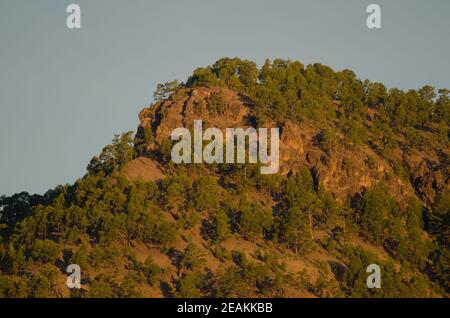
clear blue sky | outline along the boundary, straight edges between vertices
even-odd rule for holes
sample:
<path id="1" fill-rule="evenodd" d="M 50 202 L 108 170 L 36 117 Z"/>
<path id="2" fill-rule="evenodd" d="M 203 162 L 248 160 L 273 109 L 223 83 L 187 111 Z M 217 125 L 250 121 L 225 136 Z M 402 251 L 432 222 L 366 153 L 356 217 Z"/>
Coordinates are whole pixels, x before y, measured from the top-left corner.
<path id="1" fill-rule="evenodd" d="M 297 59 L 306 64 L 319 61 L 336 69 L 351 68 L 362 78 L 385 83 L 388 87 L 417 88 L 428 83 L 437 87 L 450 87 L 450 0 L 399 0 L 393 1 L 371 0 L 288 1 L 232 0 L 175 1 L 113 0 L 0 0 L 0 195 L 24 191 L 41 193 L 59 184 L 69 183 L 82 176 L 91 157 L 110 141 L 114 133 L 137 129 L 137 113 L 152 101 L 152 94 L 157 83 L 175 79 L 184 80 L 195 67 L 208 65 L 223 56 L 247 58 L 261 64 L 266 57 Z M 369 30 L 366 26 L 366 5 L 377 2 L 382 8 L 382 30 Z M 80 4 L 82 11 L 82 30 L 66 29 L 66 6 L 71 3 Z"/>

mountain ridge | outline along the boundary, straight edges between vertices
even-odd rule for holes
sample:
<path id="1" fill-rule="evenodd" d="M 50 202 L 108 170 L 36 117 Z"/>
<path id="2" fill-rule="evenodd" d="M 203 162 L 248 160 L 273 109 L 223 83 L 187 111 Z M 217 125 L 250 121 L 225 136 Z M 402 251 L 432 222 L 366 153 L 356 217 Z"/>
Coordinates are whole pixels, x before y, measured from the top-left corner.
<path id="1" fill-rule="evenodd" d="M 450 253 L 449 135 L 450 91 L 426 86 L 416 91 L 387 90 L 382 84 L 359 80 L 350 70 L 337 72 L 321 64 L 304 66 L 301 62 L 277 59 L 260 67 L 248 60 L 223 58 L 209 67 L 196 69 L 185 83 L 174 81 L 157 85 L 154 103 L 140 112 L 137 133 L 127 132 L 116 136 L 88 165 L 86 175 L 71 185 L 59 186 L 42 196 L 22 193 L 0 199 L 0 297 L 449 297 Z M 175 164 L 171 159 L 171 132 L 178 127 L 191 128 L 195 119 L 202 119 L 205 127 L 280 127 L 280 172 L 272 175 L 259 174 L 258 164 Z M 82 271 L 81 289 L 68 289 L 65 285 L 68 264 L 78 264 Z M 382 289 L 368 289 L 366 283 L 368 264 L 381 265 Z"/>

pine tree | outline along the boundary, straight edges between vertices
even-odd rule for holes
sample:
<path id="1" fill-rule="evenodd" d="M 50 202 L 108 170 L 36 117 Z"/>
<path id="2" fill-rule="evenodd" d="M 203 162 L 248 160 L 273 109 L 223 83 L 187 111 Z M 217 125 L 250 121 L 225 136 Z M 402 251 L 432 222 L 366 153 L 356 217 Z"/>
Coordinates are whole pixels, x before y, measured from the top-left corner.
<path id="1" fill-rule="evenodd" d="M 229 222 L 230 222 L 228 215 L 221 209 L 219 209 L 213 216 L 213 220 L 212 225 L 214 233 L 214 241 L 219 242 L 229 237 L 231 233 L 231 231 Z"/>

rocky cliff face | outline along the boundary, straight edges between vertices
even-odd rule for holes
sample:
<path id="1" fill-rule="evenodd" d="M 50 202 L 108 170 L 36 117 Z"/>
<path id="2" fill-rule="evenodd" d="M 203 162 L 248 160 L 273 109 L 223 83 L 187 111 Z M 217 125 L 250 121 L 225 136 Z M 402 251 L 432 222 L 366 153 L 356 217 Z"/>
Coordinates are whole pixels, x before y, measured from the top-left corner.
<path id="1" fill-rule="evenodd" d="M 421 149 L 396 149 L 392 158 L 385 158 L 367 144 L 350 147 L 339 145 L 325 152 L 319 141 L 323 132 L 313 122 L 286 120 L 281 128 L 280 141 L 280 174 L 296 173 L 304 164 L 311 170 L 317 185 L 321 185 L 341 201 L 383 181 L 388 185 L 391 193 L 401 203 L 414 194 L 428 207 L 439 193 L 450 189 L 450 165 L 439 157 L 439 153 L 450 154 L 449 149 L 441 149 L 436 145 L 430 145 Z M 203 119 L 203 128 L 216 127 L 224 130 L 229 127 L 249 127 L 252 122 L 252 101 L 247 97 L 225 88 L 218 87 L 208 88 L 181 88 L 167 100 L 162 101 L 142 110 L 139 115 L 140 124 L 136 138 L 143 139 L 145 127 L 151 128 L 153 140 L 144 144 L 146 150 L 156 149 L 163 141 L 169 139 L 172 131 L 179 127 L 193 128 L 193 120 Z M 207 108 L 211 103 L 212 95 L 219 93 L 223 98 L 225 108 L 220 114 Z M 410 177 L 399 176 L 394 167 L 393 158 L 403 163 Z M 260 127 L 276 127 L 275 122 L 260 123 Z M 371 124 L 372 116 L 368 114 L 367 125 Z M 336 111 L 339 112 L 339 104 L 335 103 Z"/>

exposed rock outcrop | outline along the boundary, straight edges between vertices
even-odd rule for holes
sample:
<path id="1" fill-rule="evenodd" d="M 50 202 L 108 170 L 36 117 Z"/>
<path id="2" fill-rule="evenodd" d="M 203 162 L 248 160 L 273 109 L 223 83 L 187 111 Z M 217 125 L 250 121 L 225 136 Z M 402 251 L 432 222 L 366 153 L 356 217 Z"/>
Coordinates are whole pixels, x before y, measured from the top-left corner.
<path id="1" fill-rule="evenodd" d="M 139 180 L 146 181 L 155 181 L 153 182 L 159 181 L 165 178 L 163 173 L 158 164 L 154 161 L 148 158 L 143 157 L 139 157 L 127 163 L 122 169 L 123 173 L 129 181 L 135 181 Z"/>
<path id="2" fill-rule="evenodd" d="M 313 124 L 305 121 L 298 121 L 286 120 L 281 128 L 280 143 L 280 173 L 285 174 L 298 171 L 304 165 L 310 169 L 316 179 L 316 184 L 321 184 L 339 200 L 343 200 L 383 181 L 387 184 L 392 195 L 397 198 L 399 202 L 405 201 L 408 196 L 417 195 L 425 205 L 429 206 L 434 201 L 436 194 L 449 188 L 449 164 L 441 167 L 435 150 L 421 151 L 412 149 L 406 150 L 398 149 L 396 155 L 406 166 L 411 173 L 409 181 L 396 175 L 392 160 L 385 158 L 365 144 L 354 147 L 339 146 L 329 152 L 322 149 L 319 142 L 322 131 Z M 141 111 L 139 115 L 140 122 L 137 137 L 142 137 L 145 126 L 150 126 L 154 136 L 154 142 L 144 145 L 147 150 L 155 149 L 157 145 L 170 138 L 171 133 L 175 128 L 182 127 L 193 128 L 193 120 L 202 119 L 204 128 L 215 127 L 222 129 L 229 127 L 247 127 L 251 125 L 252 113 L 252 102 L 246 97 L 226 88 L 217 87 L 209 88 L 182 88 L 167 100 L 159 102 Z M 207 106 L 211 103 L 211 95 L 218 92 L 223 96 L 225 103 L 225 110 L 220 114 L 210 111 Z M 273 122 L 260 123 L 260 127 L 276 127 Z M 339 104 L 335 103 L 336 111 L 339 112 Z M 368 116 L 369 122 L 372 117 Z"/>

